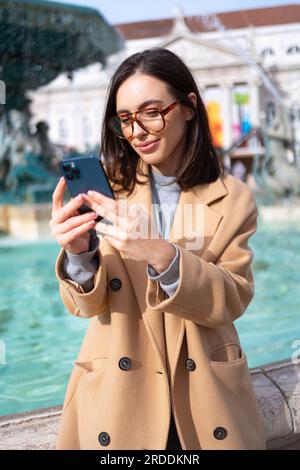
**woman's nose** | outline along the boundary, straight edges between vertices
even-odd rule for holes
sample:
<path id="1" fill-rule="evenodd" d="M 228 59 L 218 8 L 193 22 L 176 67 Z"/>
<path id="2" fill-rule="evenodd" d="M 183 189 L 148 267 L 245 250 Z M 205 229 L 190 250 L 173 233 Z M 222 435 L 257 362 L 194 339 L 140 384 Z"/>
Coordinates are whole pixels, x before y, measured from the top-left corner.
<path id="1" fill-rule="evenodd" d="M 136 121 L 133 121 L 132 126 L 132 137 L 136 137 L 147 134 L 149 133 L 142 128 L 140 124 Z"/>

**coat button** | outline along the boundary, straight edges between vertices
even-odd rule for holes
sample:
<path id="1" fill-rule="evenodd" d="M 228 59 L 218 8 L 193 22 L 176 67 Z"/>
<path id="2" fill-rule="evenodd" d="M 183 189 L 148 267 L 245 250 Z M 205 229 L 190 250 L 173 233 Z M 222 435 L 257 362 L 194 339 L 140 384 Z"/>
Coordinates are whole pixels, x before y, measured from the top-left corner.
<path id="1" fill-rule="evenodd" d="M 226 438 L 228 434 L 227 430 L 225 428 L 221 427 L 217 427 L 214 431 L 214 437 L 218 440 L 222 440 Z"/>
<path id="2" fill-rule="evenodd" d="M 122 285 L 122 283 L 120 279 L 116 278 L 115 278 L 110 281 L 110 285 L 111 289 L 116 291 L 120 289 Z"/>
<path id="3" fill-rule="evenodd" d="M 110 438 L 109 434 L 105 432 L 101 432 L 98 437 L 99 443 L 103 446 L 107 446 L 110 442 Z"/>
<path id="4" fill-rule="evenodd" d="M 196 369 L 196 365 L 194 361 L 195 360 L 189 359 L 187 359 L 186 362 L 186 367 L 188 371 L 194 371 Z"/>
<path id="5" fill-rule="evenodd" d="M 132 366 L 132 362 L 131 362 L 130 358 L 126 357 L 122 357 L 119 361 L 119 368 L 125 371 L 130 370 Z"/>

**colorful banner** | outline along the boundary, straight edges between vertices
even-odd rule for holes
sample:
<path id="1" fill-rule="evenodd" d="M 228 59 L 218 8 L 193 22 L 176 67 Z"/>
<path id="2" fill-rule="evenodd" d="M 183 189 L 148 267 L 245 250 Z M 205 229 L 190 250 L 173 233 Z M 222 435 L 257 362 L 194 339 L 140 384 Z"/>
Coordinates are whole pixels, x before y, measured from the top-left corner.
<path id="1" fill-rule="evenodd" d="M 224 115 L 224 94 L 222 89 L 217 87 L 213 87 L 211 88 L 207 88 L 204 92 L 204 99 L 208 115 L 210 128 L 213 140 L 215 146 L 219 147 L 223 147 L 224 143 L 224 119 L 226 118 Z"/>
<path id="2" fill-rule="evenodd" d="M 238 139 L 243 135 L 248 133 L 251 129 L 250 110 L 250 96 L 249 87 L 246 85 L 238 85 L 233 88 L 233 139 L 234 141 Z"/>

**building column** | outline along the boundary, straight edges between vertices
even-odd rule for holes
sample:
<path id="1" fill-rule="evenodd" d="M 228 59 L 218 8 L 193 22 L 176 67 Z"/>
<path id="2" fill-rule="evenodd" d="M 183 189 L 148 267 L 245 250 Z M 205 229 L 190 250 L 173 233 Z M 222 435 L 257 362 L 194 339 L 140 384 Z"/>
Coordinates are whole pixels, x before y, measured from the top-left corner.
<path id="1" fill-rule="evenodd" d="M 250 84 L 250 101 L 251 117 L 250 115 L 251 121 L 251 125 L 257 127 L 260 125 L 260 108 L 259 87 L 259 83 L 257 82 L 253 82 L 251 83 Z"/>
<path id="2" fill-rule="evenodd" d="M 223 137 L 224 135 L 223 141 L 223 145 L 225 149 L 229 147 L 232 143 L 232 118 L 233 120 L 232 111 L 232 86 L 228 84 L 222 87 L 223 92 L 224 96 L 224 115 L 223 126 L 224 130 Z"/>

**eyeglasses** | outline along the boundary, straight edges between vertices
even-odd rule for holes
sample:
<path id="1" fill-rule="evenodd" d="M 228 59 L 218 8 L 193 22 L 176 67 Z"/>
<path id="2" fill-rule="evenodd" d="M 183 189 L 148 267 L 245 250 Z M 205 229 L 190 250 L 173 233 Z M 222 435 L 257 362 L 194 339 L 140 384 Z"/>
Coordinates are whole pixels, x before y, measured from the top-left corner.
<path id="1" fill-rule="evenodd" d="M 169 112 L 175 108 L 179 101 L 175 101 L 163 109 L 151 108 L 147 108 L 143 110 L 125 114 L 121 114 L 113 117 L 109 120 L 108 124 L 112 131 L 114 132 L 116 136 L 122 139 L 131 139 L 133 135 L 134 129 L 134 122 L 137 122 L 141 128 L 150 133 L 155 133 L 159 132 L 164 129 L 165 125 L 165 117 Z"/>

